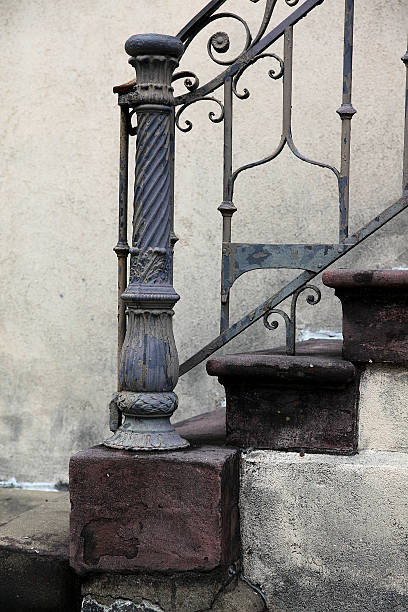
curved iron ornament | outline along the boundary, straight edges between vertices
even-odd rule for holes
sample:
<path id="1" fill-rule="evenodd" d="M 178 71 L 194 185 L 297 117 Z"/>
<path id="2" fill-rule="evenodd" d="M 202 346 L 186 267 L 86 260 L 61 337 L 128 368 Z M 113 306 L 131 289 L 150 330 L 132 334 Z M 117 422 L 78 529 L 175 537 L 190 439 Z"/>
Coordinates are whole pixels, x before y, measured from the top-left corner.
<path id="1" fill-rule="evenodd" d="M 181 71 L 174 74 L 172 78 L 172 83 L 176 81 L 184 78 L 184 85 L 188 91 L 192 92 L 198 88 L 199 84 L 199 79 L 196 74 L 191 71 L 184 70 L 186 71 Z"/>
<path id="2" fill-rule="evenodd" d="M 185 127 L 180 126 L 180 118 L 185 109 L 190 106 L 190 105 L 200 101 L 209 100 L 217 103 L 221 110 L 219 116 L 216 116 L 215 111 L 210 111 L 208 115 L 210 120 L 214 123 L 220 123 L 224 118 L 224 106 L 221 101 L 214 97 L 210 96 L 206 96 L 183 105 L 177 112 L 175 116 L 175 124 L 179 130 L 183 132 L 188 132 L 192 130 L 193 124 L 189 119 L 185 120 Z"/>
<path id="3" fill-rule="evenodd" d="M 292 295 L 291 307 L 290 312 L 290 317 L 287 313 L 280 309 L 270 309 L 266 311 L 263 317 L 263 321 L 266 328 L 270 330 L 274 330 L 278 328 L 279 322 L 275 320 L 269 323 L 269 318 L 271 314 L 279 314 L 284 319 L 286 330 L 286 353 L 289 355 L 295 355 L 296 323 L 296 314 L 297 302 L 300 295 L 307 290 L 311 290 L 315 292 L 315 295 L 309 294 L 306 298 L 307 303 L 311 305 L 315 305 L 319 303 L 321 299 L 321 292 L 319 288 L 314 285 L 304 285 L 295 291 Z"/>
<path id="4" fill-rule="evenodd" d="M 271 79 L 277 80 L 283 76 L 284 72 L 284 61 L 277 54 L 273 53 L 262 53 L 257 56 L 243 65 L 237 73 L 232 80 L 232 88 L 233 92 L 237 98 L 242 99 L 247 99 L 250 95 L 249 89 L 244 88 L 243 93 L 239 93 L 236 88 L 237 88 L 238 81 L 246 70 L 251 66 L 255 64 L 258 60 L 266 57 L 270 57 L 275 59 L 279 62 L 279 67 L 278 71 L 271 69 L 267 72 Z"/>
<path id="5" fill-rule="evenodd" d="M 207 43 L 207 51 L 210 58 L 219 65 L 228 66 L 232 65 L 250 46 L 252 42 L 252 36 L 247 22 L 241 17 L 233 13 L 226 13 L 217 14 L 210 17 L 206 25 L 209 25 L 210 23 L 219 19 L 228 18 L 236 20 L 244 26 L 246 37 L 244 48 L 238 55 L 231 59 L 227 60 L 221 60 L 215 57 L 212 50 L 222 54 L 227 52 L 230 46 L 230 40 L 229 35 L 225 32 L 216 32 L 210 37 Z"/>
<path id="6" fill-rule="evenodd" d="M 233 63 L 229 65 L 227 69 L 199 88 L 195 92 L 191 92 L 175 97 L 175 105 L 181 105 L 213 92 L 223 84 L 225 80 L 234 76 L 243 65 L 263 52 L 281 37 L 287 28 L 294 25 L 303 18 L 318 5 L 322 4 L 324 0 L 306 0 L 289 16 L 264 36 L 263 35 L 270 22 L 277 0 L 267 1 L 262 23 L 257 35 L 252 39 L 250 44 Z M 184 42 L 185 51 L 193 40 L 202 30 L 218 16 L 213 14 L 227 0 L 213 0 L 176 35 Z M 284 0 L 288 6 L 296 6 L 300 0 Z"/>

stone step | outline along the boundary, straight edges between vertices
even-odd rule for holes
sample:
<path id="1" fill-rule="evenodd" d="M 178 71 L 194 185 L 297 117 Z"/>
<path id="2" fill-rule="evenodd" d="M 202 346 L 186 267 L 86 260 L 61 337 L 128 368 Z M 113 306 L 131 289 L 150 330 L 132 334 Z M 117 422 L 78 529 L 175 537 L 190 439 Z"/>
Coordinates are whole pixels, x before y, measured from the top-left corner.
<path id="1" fill-rule="evenodd" d="M 226 390 L 226 443 L 236 446 L 291 451 L 354 453 L 357 449 L 357 404 L 359 384 L 359 369 L 342 358 L 342 342 L 337 340 L 310 340 L 297 344 L 295 357 L 286 355 L 283 349 L 269 349 L 261 351 L 214 357 L 207 362 L 207 373 L 217 377 Z"/>
<path id="2" fill-rule="evenodd" d="M 11 489 L 0 489 L 0 610 L 6 612 L 75 612 L 80 610 L 80 583 L 69 565 L 69 515 L 70 509 L 69 494 L 65 492 L 46 492 Z"/>

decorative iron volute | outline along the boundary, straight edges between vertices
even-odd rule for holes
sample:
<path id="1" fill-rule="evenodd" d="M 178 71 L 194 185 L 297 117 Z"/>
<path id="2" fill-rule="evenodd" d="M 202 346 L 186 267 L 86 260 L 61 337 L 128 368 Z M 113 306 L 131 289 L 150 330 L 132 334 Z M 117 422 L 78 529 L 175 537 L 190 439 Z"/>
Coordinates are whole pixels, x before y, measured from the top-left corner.
<path id="1" fill-rule="evenodd" d="M 155 34 L 141 34 L 130 36 L 125 45 L 125 50 L 131 57 L 128 62 L 136 69 L 136 83 L 132 91 L 128 94 L 127 98 L 129 105 L 151 104 L 174 105 L 172 78 L 174 72 L 184 51 L 184 45 L 180 39 L 172 36 Z"/>

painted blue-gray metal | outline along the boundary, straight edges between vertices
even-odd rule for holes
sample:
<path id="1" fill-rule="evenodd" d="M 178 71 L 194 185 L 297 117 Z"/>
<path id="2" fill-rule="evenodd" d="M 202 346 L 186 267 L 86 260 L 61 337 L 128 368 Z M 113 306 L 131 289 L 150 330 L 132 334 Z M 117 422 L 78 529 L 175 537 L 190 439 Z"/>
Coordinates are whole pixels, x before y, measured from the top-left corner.
<path id="1" fill-rule="evenodd" d="M 257 244 L 235 243 L 223 243 L 222 251 L 223 255 L 223 297 L 225 296 L 237 278 L 246 272 L 257 269 L 299 269 L 317 273 L 332 262 L 333 258 L 343 254 L 347 249 L 347 245 L 335 244 Z"/>
<path id="2" fill-rule="evenodd" d="M 128 104 L 136 109 L 137 129 L 135 175 L 129 282 L 121 298 L 127 309 L 127 329 L 120 356 L 119 373 L 119 393 L 115 394 L 110 406 L 113 435 L 103 442 L 110 448 L 134 450 L 167 450 L 187 447 L 189 442 L 182 439 L 170 422 L 170 415 L 177 409 L 177 397 L 173 390 L 177 384 L 179 368 L 177 351 L 172 328 L 173 307 L 179 298 L 172 284 L 173 247 L 175 240 L 173 228 L 173 205 L 174 123 L 172 77 L 185 48 L 179 38 L 154 34 L 132 36 L 124 46 L 131 57 L 129 61 L 136 71 L 137 84 L 130 93 Z M 122 198 L 127 201 L 127 192 Z"/>

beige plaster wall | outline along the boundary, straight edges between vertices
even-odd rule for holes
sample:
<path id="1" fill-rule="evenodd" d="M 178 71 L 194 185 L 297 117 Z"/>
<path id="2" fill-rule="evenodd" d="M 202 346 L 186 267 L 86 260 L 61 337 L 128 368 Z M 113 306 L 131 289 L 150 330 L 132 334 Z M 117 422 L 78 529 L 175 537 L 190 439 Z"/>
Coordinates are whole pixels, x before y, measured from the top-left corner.
<path id="1" fill-rule="evenodd" d="M 116 261 L 111 249 L 116 240 L 118 131 L 118 109 L 110 88 L 133 77 L 123 45 L 130 34 L 150 31 L 175 34 L 203 5 L 203 0 L 144 0 L 115 2 L 111 0 L 3 0 L 0 4 L 2 62 L 0 127 L 3 149 L 0 170 L 1 183 L 0 402 L 0 479 L 63 481 L 67 478 L 67 459 L 72 452 L 98 442 L 107 434 L 107 404 L 116 385 Z M 353 231 L 399 197 L 401 189 L 404 71 L 400 58 L 406 41 L 407 0 L 360 0 L 356 5 L 354 104 L 359 111 L 353 121 L 351 227 Z M 195 125 L 190 134 L 177 134 L 176 227 L 175 287 L 182 297 L 176 308 L 175 330 L 181 361 L 217 335 L 221 222 L 217 209 L 222 197 L 222 126 L 207 121 L 212 104 L 203 102 L 185 112 Z M 245 173 L 237 180 L 235 202 L 240 211 L 234 216 L 233 240 L 275 242 L 336 241 L 336 182 L 331 172 L 307 165 L 285 153 L 274 163 Z M 298 149 L 310 156 L 339 165 L 340 121 L 335 112 L 341 103 L 342 0 L 327 0 L 295 28 L 295 46 L 293 127 Z M 252 91 L 249 99 L 235 104 L 234 166 L 265 156 L 274 148 L 281 131 L 281 83 L 267 78 L 267 59 L 247 72 L 241 83 Z M 408 266 L 407 216 L 403 214 L 343 261 L 342 266 L 381 267 Z M 217 382 L 205 375 L 204 364 L 182 378 L 177 388 L 180 399 L 179 419 L 215 408 L 224 395 Z M 292 272 L 254 271 L 238 280 L 232 295 L 232 320 L 237 319 L 293 276 Z M 327 288 L 321 306 L 299 308 L 300 329 L 340 331 L 340 306 Z M 228 24 L 220 22 L 195 41 L 181 65 L 196 71 L 204 82 L 219 70 L 204 55 L 207 37 Z M 230 351 L 282 343 L 283 331 L 267 332 L 260 323 L 225 348 Z M 255 31 L 265 3 L 231 0 L 224 6 L 238 9 Z M 276 22 L 290 10 L 282 0 L 277 4 Z M 234 41 L 242 41 L 240 27 L 229 27 Z M 271 50 L 282 51 L 281 43 Z"/>

